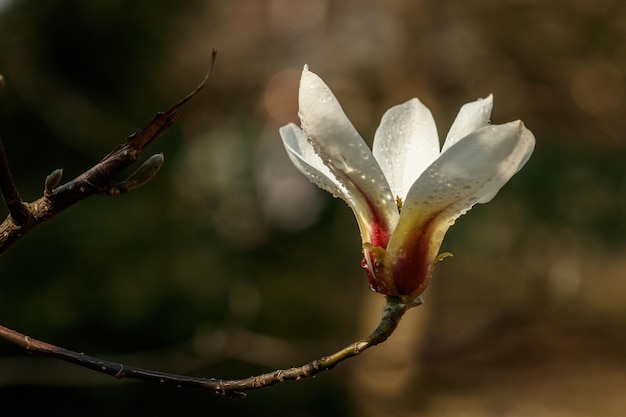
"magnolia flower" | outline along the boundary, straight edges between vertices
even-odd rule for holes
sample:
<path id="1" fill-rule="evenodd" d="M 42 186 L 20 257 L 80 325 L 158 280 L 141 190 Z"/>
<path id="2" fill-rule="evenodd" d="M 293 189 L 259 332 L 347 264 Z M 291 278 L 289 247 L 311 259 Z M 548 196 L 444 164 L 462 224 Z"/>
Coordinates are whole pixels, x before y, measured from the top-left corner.
<path id="1" fill-rule="evenodd" d="M 391 108 L 383 116 L 374 138 L 371 151 L 348 119 L 338 101 L 325 83 L 305 66 L 301 77 L 299 93 L 299 113 L 301 128 L 291 123 L 280 128 L 280 134 L 289 156 L 295 166 L 315 184 L 345 201 L 354 212 L 362 236 L 363 266 L 367 271 L 371 289 L 389 296 L 399 296 L 406 300 L 418 297 L 426 288 L 436 262 L 444 235 L 455 220 L 476 204 L 489 202 L 507 181 L 526 163 L 534 148 L 535 138 L 520 120 L 493 126 L 489 121 L 493 103 L 492 96 L 465 104 L 461 109 L 449 131 L 441 150 L 436 127 L 431 112 L 416 98 Z"/>

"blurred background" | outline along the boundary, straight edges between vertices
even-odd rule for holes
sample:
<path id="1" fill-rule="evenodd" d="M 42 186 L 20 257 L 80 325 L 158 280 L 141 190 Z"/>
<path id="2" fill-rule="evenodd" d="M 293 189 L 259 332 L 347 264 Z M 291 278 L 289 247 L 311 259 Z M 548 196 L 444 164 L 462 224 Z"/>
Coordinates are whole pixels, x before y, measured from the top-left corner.
<path id="1" fill-rule="evenodd" d="M 148 154 L 164 152 L 166 165 L 151 183 L 125 196 L 89 198 L 33 231 L 0 258 L 0 320 L 3 325 L 51 343 L 129 365 L 207 377 L 236 378 L 309 362 L 368 334 L 377 324 L 383 298 L 366 290 L 357 225 L 347 206 L 309 183 L 290 164 L 277 133 L 280 126 L 297 119 L 298 76 L 305 62 L 330 85 L 361 135 L 369 142 L 385 109 L 417 95 L 431 110 L 444 137 L 461 104 L 494 93 L 493 123 L 522 119 L 538 139 L 531 161 L 488 205 L 476 207 L 449 231 L 442 249 L 456 255 L 439 264 L 422 306 L 408 312 L 390 341 L 312 380 L 286 383 L 251 393 L 245 401 L 230 401 L 206 392 L 115 379 L 48 358 L 30 356 L 0 341 L 0 399 L 4 408 L 49 415 L 167 415 L 198 411 L 231 415 L 318 416 L 619 416 L 626 414 L 626 142 L 626 3 L 615 0 L 517 0 L 464 2 L 448 0 L 272 0 L 154 1 L 4 0 L 0 2 L 0 71 L 6 82 L 0 93 L 0 132 L 22 197 L 29 202 L 41 196 L 45 176 L 62 167 L 67 181 L 89 168 L 157 113 L 180 99 L 199 83 L 209 65 L 212 47 L 218 50 L 217 62 L 206 89 L 185 106 L 182 120 L 148 149 Z"/>

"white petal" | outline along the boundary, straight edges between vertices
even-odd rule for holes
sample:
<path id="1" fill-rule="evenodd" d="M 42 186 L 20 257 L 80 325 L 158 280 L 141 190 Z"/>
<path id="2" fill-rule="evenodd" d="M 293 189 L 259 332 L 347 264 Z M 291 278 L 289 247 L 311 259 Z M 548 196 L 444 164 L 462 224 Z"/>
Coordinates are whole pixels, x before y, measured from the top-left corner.
<path id="1" fill-rule="evenodd" d="M 493 103 L 493 97 L 490 95 L 484 99 L 479 99 L 476 101 L 465 104 L 461 108 L 447 135 L 446 139 L 442 148 L 442 152 L 446 151 L 452 145 L 476 130 L 489 124 Z"/>
<path id="2" fill-rule="evenodd" d="M 404 200 L 410 187 L 424 170 L 438 157 L 440 146 L 436 126 L 431 113 L 418 99 L 414 98 L 402 104 L 390 108 L 383 116 L 379 127 L 376 132 L 373 144 L 373 154 L 380 165 L 391 187 L 393 194 Z"/>
<path id="3" fill-rule="evenodd" d="M 319 187 L 344 200 L 351 206 L 353 205 L 348 196 L 345 188 L 341 185 L 315 152 L 312 146 L 307 140 L 306 136 L 302 130 L 295 123 L 291 123 L 280 128 L 279 131 L 288 155 L 293 163 L 308 179 Z"/>
<path id="4" fill-rule="evenodd" d="M 371 213 L 370 219 L 375 218 L 377 222 L 382 222 L 382 228 L 392 229 L 399 217 L 394 197 L 380 167 L 374 158 L 371 151 L 348 119 L 336 98 L 325 83 L 320 78 L 305 67 L 302 73 L 299 96 L 299 114 L 303 130 L 315 151 L 333 174 L 338 182 L 346 189 L 347 193 L 354 202 L 353 210 L 358 214 Z"/>
<path id="5" fill-rule="evenodd" d="M 534 147 L 535 140 L 533 134 L 519 121 L 500 125 L 486 126 L 474 132 L 451 147 L 425 171 L 412 187 L 402 208 L 402 215 L 390 242 L 388 251 L 395 247 L 401 247 L 408 235 L 424 228 L 424 224 L 434 222 L 441 225 L 436 228 L 444 230 L 476 203 L 485 203 L 495 196 L 500 189 L 518 170 L 528 158 Z"/>

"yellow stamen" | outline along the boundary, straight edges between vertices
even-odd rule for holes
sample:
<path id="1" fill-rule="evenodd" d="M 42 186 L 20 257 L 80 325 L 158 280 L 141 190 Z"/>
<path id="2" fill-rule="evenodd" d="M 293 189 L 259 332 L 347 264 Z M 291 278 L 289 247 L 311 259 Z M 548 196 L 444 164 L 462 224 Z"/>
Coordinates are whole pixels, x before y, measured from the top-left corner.
<path id="1" fill-rule="evenodd" d="M 396 196 L 395 201 L 396 199 L 396 203 L 398 210 L 398 212 L 401 212 L 402 207 L 403 203 L 402 199 L 398 196 Z"/>

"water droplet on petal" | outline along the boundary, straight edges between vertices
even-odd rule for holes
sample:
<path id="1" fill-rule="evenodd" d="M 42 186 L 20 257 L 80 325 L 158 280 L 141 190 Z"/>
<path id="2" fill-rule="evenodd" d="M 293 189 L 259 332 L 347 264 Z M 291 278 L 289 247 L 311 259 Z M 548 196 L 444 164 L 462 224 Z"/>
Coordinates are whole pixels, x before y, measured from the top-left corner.
<path id="1" fill-rule="evenodd" d="M 363 269 L 367 269 L 368 267 L 368 266 L 367 262 L 365 258 L 363 258 L 360 263 L 360 264 Z"/>

